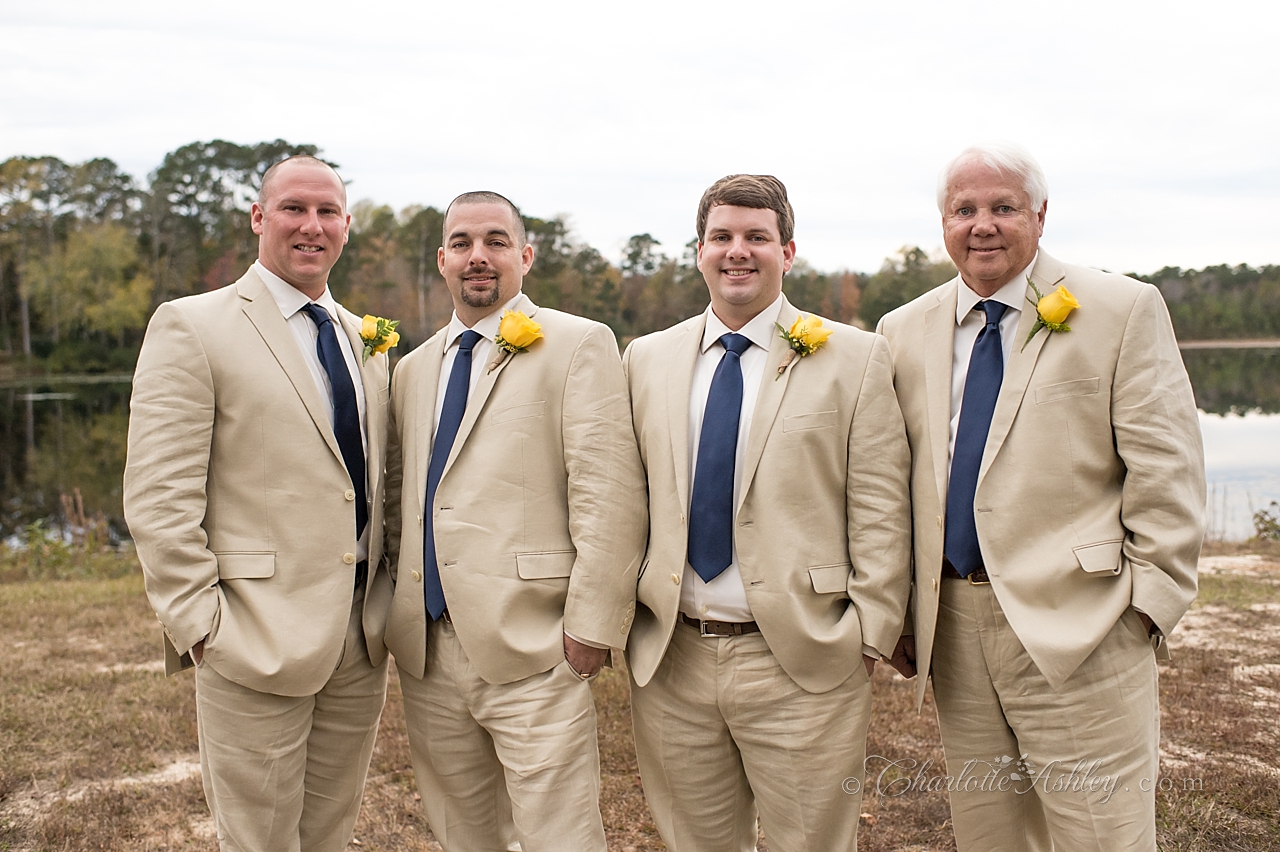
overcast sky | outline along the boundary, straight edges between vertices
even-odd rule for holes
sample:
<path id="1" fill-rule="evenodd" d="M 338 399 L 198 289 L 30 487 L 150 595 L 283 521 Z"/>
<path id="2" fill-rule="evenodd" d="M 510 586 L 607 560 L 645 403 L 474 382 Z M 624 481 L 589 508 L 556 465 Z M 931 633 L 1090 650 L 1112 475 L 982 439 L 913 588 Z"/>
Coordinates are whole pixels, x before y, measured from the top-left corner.
<path id="1" fill-rule="evenodd" d="M 773 173 L 787 183 L 796 212 L 798 254 L 820 269 L 872 270 L 904 243 L 941 251 L 934 188 L 938 167 L 968 143 L 993 139 L 1019 140 L 1039 158 L 1049 178 L 1050 204 L 1043 246 L 1063 260 L 1121 271 L 1151 272 L 1163 266 L 1280 262 L 1280 4 L 1262 2 L 908 2 L 872 4 L 853 2 L 496 2 L 176 2 L 46 0 L 0 6 L 0 157 L 51 154 L 72 162 L 105 155 L 141 179 L 177 146 L 219 138 L 247 144 L 276 138 L 319 145 L 349 181 L 351 200 L 444 206 L 458 192 L 484 188 L 506 193 L 531 216 L 567 215 L 575 234 L 616 261 L 628 236 L 649 231 L 674 255 L 692 236 L 695 207 L 704 187 L 729 172 Z"/>

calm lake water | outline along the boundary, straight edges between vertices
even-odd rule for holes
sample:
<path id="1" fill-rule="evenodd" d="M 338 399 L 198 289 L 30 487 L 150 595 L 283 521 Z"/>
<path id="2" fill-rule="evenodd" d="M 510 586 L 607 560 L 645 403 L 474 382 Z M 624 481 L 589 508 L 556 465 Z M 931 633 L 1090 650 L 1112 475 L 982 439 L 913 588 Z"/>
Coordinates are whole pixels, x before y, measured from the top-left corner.
<path id="1" fill-rule="evenodd" d="M 87 514 L 102 513 L 122 532 L 121 478 L 125 456 L 129 376 L 0 384 L 0 538 L 11 536 L 36 520 L 59 516 L 61 495 L 80 491 Z M 1208 501 L 1211 537 L 1228 540 L 1243 540 L 1253 534 L 1252 513 L 1280 499 L 1280 350 L 1198 350 L 1183 353 L 1200 405 L 1210 491 Z"/>

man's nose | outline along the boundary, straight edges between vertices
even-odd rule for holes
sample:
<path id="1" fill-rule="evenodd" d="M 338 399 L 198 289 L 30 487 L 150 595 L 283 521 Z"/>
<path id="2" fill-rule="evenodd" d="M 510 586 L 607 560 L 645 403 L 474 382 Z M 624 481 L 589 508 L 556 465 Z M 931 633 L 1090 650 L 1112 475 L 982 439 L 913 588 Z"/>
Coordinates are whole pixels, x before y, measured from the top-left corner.
<path id="1" fill-rule="evenodd" d="M 997 230 L 995 223 L 995 219 L 990 210 L 983 209 L 978 211 L 976 215 L 973 227 L 973 232 L 986 235 L 996 234 Z"/>
<path id="2" fill-rule="evenodd" d="M 318 212 L 314 210 L 309 210 L 306 214 L 301 226 L 301 230 L 305 233 L 312 234 L 317 234 L 322 232 L 322 228 L 319 217 Z"/>
<path id="3" fill-rule="evenodd" d="M 745 237 L 733 237 L 728 248 L 728 256 L 734 258 L 746 258 L 749 254 L 749 248 Z"/>

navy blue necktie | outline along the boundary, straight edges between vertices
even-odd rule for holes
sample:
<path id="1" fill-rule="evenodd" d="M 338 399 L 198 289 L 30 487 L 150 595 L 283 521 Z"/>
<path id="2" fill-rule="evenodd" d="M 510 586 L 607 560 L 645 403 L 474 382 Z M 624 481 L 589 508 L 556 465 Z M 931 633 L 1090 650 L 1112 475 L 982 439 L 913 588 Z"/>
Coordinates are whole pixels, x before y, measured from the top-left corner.
<path id="1" fill-rule="evenodd" d="M 473 348 L 483 337 L 471 329 L 462 333 L 449 377 L 428 467 L 424 509 L 424 592 L 426 607 L 433 620 L 438 620 L 447 608 L 440 579 L 435 548 L 433 522 L 435 494 L 466 408 L 471 376 Z"/>
<path id="2" fill-rule="evenodd" d="M 975 340 L 968 368 L 951 467 L 947 498 L 944 554 L 963 578 L 983 566 L 974 514 L 974 501 L 978 476 L 995 406 L 1003 379 L 1004 363 L 999 323 L 1006 310 L 1006 304 L 985 300 L 977 304 L 985 313 L 986 324 Z"/>
<path id="3" fill-rule="evenodd" d="M 688 559 L 698 576 L 708 582 L 724 571 L 732 561 L 734 507 L 733 503 L 735 462 L 743 397 L 743 382 L 740 357 L 752 343 L 740 334 L 729 333 L 718 338 L 725 351 L 715 371 L 706 402 L 700 436 L 689 517 Z"/>
<path id="4" fill-rule="evenodd" d="M 356 539 L 360 539 L 368 520 L 368 507 L 366 501 L 366 466 L 359 412 L 355 388 L 329 313 L 322 307 L 314 303 L 308 303 L 301 308 L 315 324 L 318 332 L 316 343 L 317 353 L 330 382 L 334 415 L 334 433 L 346 467 L 352 482 L 355 497 Z"/>

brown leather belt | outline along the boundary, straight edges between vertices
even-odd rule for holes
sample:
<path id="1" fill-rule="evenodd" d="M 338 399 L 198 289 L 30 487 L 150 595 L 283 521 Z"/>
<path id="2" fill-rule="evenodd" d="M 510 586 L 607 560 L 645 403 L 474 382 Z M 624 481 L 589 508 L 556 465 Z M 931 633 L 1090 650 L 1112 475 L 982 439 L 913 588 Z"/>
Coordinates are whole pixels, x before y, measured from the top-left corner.
<path id="1" fill-rule="evenodd" d="M 732 622 L 701 620 L 692 618 L 682 612 L 679 617 L 683 623 L 699 630 L 700 636 L 705 637 L 723 637 L 761 632 L 756 621 L 744 622 Z"/>
<path id="2" fill-rule="evenodd" d="M 985 566 L 977 568 L 966 577 L 962 577 L 950 561 L 944 557 L 941 575 L 943 579 L 967 579 L 971 585 L 979 585 L 990 584 L 990 580 L 988 575 L 985 570 Z"/>

